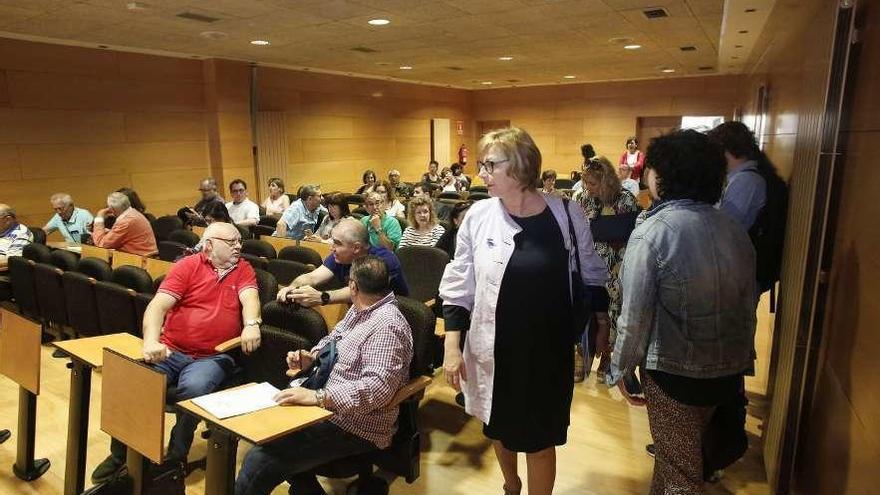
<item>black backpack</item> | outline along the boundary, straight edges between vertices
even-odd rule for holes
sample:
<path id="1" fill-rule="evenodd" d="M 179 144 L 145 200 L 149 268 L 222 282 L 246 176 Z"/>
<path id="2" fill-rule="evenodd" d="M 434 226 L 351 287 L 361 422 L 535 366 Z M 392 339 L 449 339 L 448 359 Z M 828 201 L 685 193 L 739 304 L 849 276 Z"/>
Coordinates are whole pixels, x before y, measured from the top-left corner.
<path id="1" fill-rule="evenodd" d="M 759 288 L 762 293 L 768 290 L 779 280 L 780 276 L 787 218 L 788 202 L 788 185 L 771 169 L 757 169 L 749 168 L 745 170 L 758 174 L 764 179 L 766 186 L 766 201 L 764 206 L 760 211 L 754 223 L 748 232 L 756 252 L 756 277 Z"/>

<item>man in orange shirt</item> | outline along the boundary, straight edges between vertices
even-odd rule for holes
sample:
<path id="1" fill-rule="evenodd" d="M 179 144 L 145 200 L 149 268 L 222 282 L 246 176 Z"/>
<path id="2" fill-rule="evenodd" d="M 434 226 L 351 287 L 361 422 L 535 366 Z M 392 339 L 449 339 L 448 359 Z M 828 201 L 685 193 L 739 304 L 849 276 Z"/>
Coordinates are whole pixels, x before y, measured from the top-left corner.
<path id="1" fill-rule="evenodd" d="M 107 197 L 107 203 L 108 207 L 99 211 L 94 219 L 92 237 L 96 246 L 144 256 L 152 255 L 158 252 L 155 236 L 150 224 L 144 215 L 131 207 L 129 198 L 122 193 L 114 192 Z M 117 219 L 109 231 L 104 227 L 104 218 L 111 212 Z"/>

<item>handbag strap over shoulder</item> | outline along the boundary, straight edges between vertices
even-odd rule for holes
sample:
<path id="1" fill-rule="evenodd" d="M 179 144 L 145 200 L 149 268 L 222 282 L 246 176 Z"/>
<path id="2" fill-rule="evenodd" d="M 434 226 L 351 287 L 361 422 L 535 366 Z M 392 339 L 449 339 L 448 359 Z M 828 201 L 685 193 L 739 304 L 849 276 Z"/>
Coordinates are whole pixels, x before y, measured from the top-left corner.
<path id="1" fill-rule="evenodd" d="M 574 251 L 576 264 L 576 269 L 578 274 L 579 280 L 582 280 L 579 247 L 569 208 L 570 201 L 563 197 L 563 202 L 568 222 L 570 237 L 570 241 L 574 247 Z"/>

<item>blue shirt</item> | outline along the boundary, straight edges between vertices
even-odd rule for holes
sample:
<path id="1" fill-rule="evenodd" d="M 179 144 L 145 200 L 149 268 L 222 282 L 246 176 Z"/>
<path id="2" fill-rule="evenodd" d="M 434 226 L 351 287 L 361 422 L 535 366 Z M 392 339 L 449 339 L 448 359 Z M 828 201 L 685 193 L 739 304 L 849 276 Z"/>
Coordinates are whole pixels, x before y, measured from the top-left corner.
<path id="1" fill-rule="evenodd" d="M 73 212 L 68 220 L 64 221 L 58 213 L 51 218 L 44 228 L 47 235 L 57 230 L 61 232 L 66 241 L 79 244 L 81 241 L 81 235 L 88 232 L 87 227 L 93 224 L 93 216 L 89 211 L 75 206 Z"/>
<path id="2" fill-rule="evenodd" d="M 389 275 L 391 288 L 396 295 L 403 296 L 409 296 L 409 290 L 399 260 L 393 252 L 384 247 L 371 246 L 367 254 L 376 256 L 382 259 L 385 263 L 387 267 Z M 346 285 L 348 283 L 351 264 L 340 264 L 336 262 L 333 253 L 324 260 L 324 266 L 328 268 L 333 273 L 335 278 Z"/>
<path id="3" fill-rule="evenodd" d="M 748 231 L 754 223 L 760 211 L 766 205 L 766 181 L 757 171 L 757 163 L 752 160 L 745 162 L 735 169 L 728 172 L 727 177 L 727 184 L 718 207 L 734 219 Z"/>
<path id="4" fill-rule="evenodd" d="M 301 199 L 291 204 L 284 212 L 281 219 L 287 226 L 287 230 L 286 237 L 298 240 L 302 240 L 305 236 L 304 231 L 307 229 L 315 233 L 319 216 L 328 212 L 324 206 L 320 206 L 313 211 L 309 211 Z M 278 235 L 276 231 L 273 235 Z"/>

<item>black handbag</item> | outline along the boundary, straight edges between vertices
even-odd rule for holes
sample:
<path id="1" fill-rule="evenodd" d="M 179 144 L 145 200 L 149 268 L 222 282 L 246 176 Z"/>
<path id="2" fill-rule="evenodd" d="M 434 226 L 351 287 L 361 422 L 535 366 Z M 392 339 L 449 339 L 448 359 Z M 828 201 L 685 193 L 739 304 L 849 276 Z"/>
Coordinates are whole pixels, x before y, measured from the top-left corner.
<path id="1" fill-rule="evenodd" d="M 186 465 L 182 462 L 167 462 L 161 465 L 150 464 L 146 471 L 144 482 L 144 495 L 185 495 Z M 122 469 L 119 473 L 109 480 L 94 486 L 84 491 L 81 495 L 131 495 L 134 490 L 134 481 L 126 469 Z"/>

